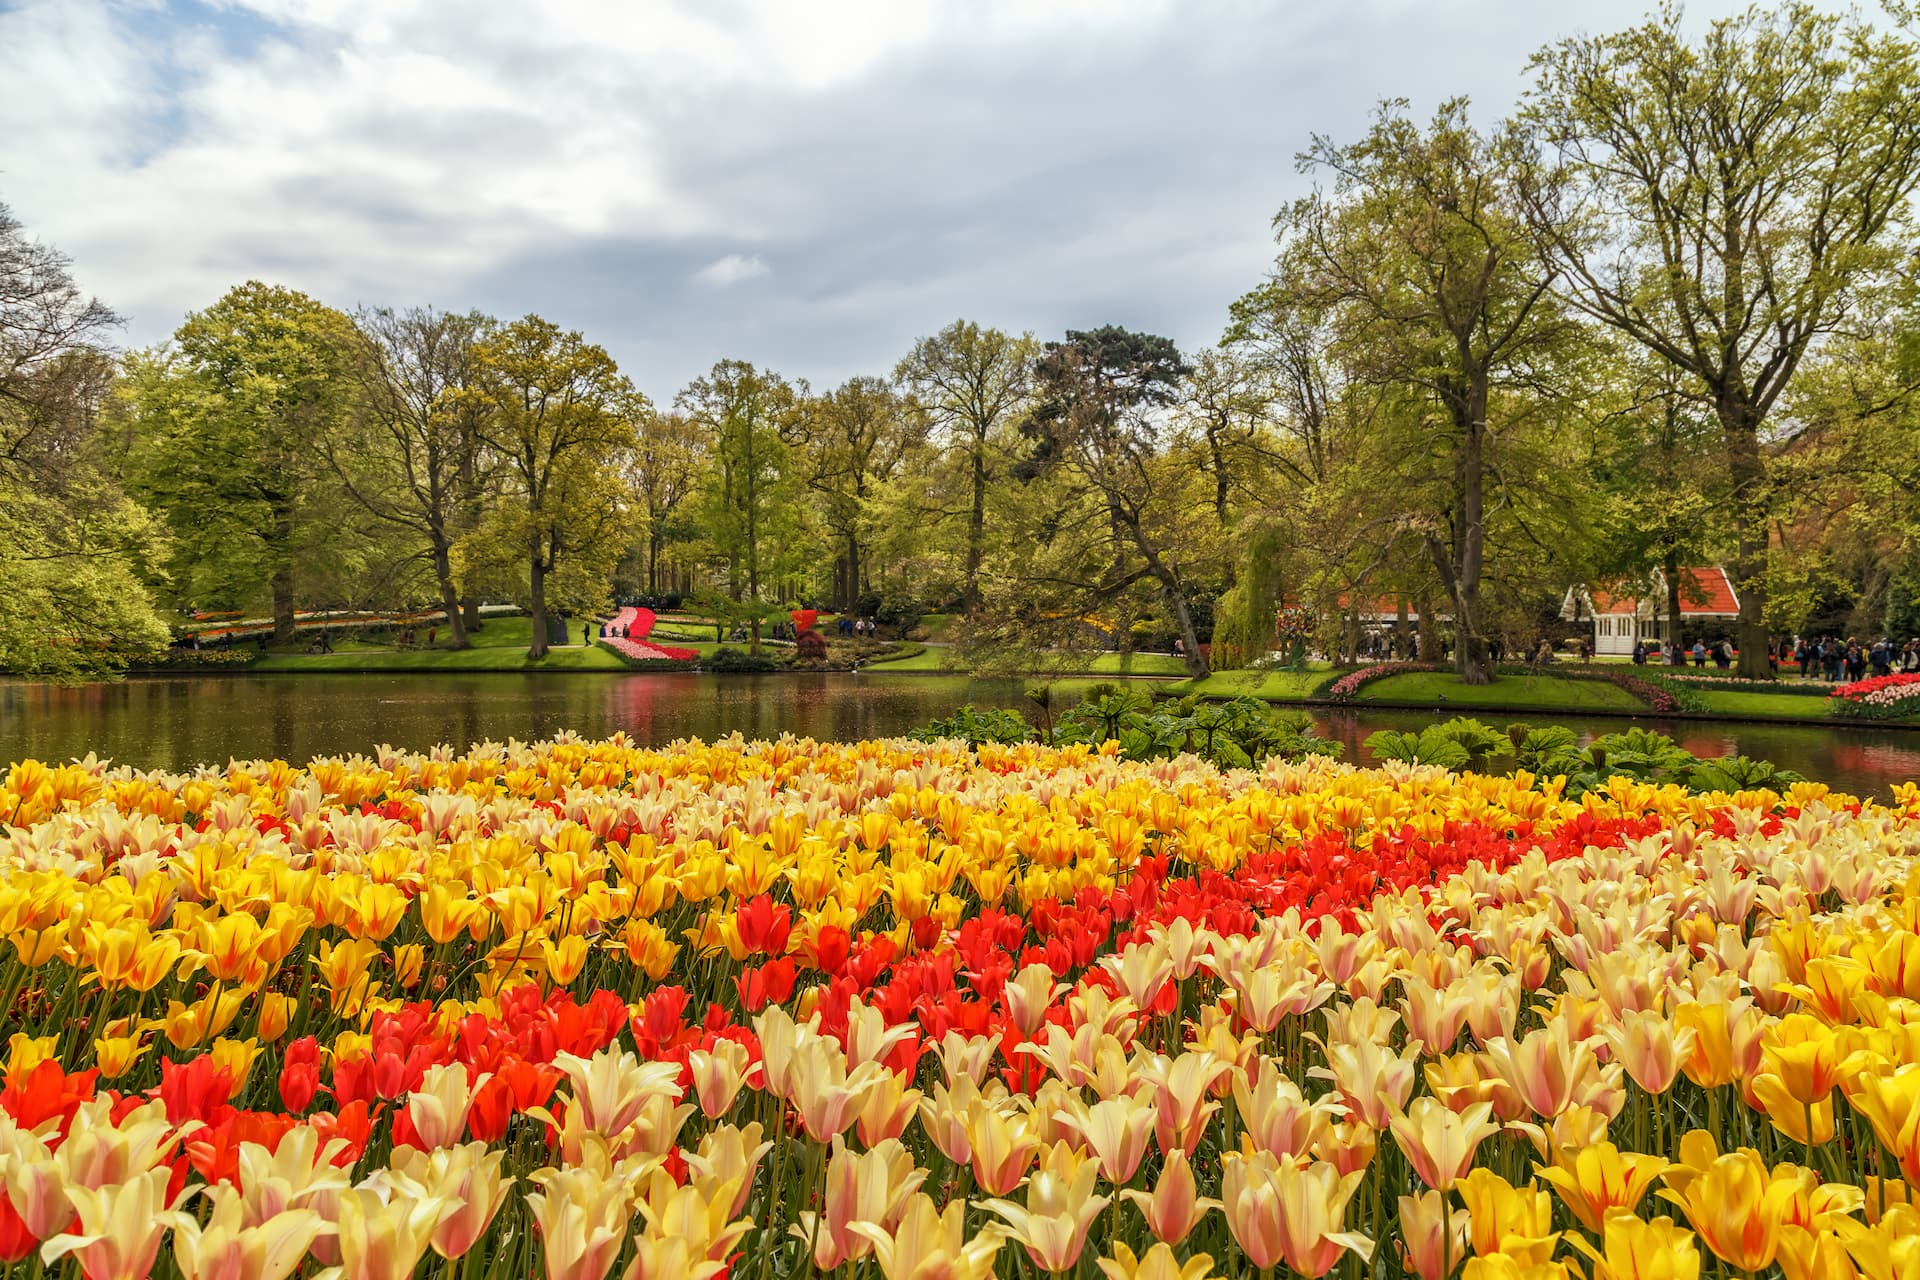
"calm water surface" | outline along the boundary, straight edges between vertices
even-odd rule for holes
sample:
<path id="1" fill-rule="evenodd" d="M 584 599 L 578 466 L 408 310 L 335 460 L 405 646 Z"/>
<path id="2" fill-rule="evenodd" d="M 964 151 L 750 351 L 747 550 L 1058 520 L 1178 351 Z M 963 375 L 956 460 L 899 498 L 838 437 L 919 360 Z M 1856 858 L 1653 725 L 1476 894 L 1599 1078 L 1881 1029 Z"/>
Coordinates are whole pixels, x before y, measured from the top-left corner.
<path id="1" fill-rule="evenodd" d="M 600 737 L 621 729 L 641 742 L 659 744 L 683 737 L 799 735 L 841 740 L 898 735 L 968 702 L 981 706 L 1025 706 L 1018 683 L 951 676 L 812 675 L 732 676 L 609 673 L 553 675 L 404 675 L 151 677 L 73 688 L 0 680 L 0 763 L 20 758 L 64 759 L 92 752 L 141 767 L 179 769 L 198 763 L 267 756 L 302 762 L 314 756 L 366 751 L 381 742 L 416 751 L 443 743 L 539 738 L 565 728 Z M 1892 783 L 1920 777 L 1920 733 L 1893 730 L 1645 720 L 1700 756 L 1745 753 L 1857 793 L 1884 795 Z M 1348 744 L 1348 759 L 1363 760 L 1362 741 L 1379 728 L 1415 728 L 1436 718 L 1418 711 L 1315 711 L 1321 732 Z M 1620 730 L 1628 721 L 1569 717 L 1558 720 L 1586 735 Z"/>

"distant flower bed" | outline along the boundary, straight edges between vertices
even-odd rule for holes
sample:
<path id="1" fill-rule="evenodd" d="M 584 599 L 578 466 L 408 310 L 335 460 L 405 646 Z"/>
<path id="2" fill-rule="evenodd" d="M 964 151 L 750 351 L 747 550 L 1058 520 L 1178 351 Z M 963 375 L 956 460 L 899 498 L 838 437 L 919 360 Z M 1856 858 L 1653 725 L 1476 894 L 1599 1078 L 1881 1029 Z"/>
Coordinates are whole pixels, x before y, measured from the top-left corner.
<path id="1" fill-rule="evenodd" d="M 1680 686 L 1670 677 L 1636 668 L 1597 670 L 1605 679 L 1647 704 L 1652 711 L 1662 714 L 1678 712 L 1701 712 L 1708 709 L 1704 699 L 1691 689 Z"/>
<path id="2" fill-rule="evenodd" d="M 1766 680 L 1740 679 L 1736 677 L 1687 674 L 1680 667 L 1658 672 L 1659 678 L 1695 688 L 1748 692 L 1759 692 L 1817 697 L 1826 696 L 1830 691 L 1828 686 L 1807 682 L 1795 682 L 1784 680 Z"/>
<path id="3" fill-rule="evenodd" d="M 1399 674 L 1436 671 L 1441 669 L 1437 664 L 1406 661 L 1396 661 L 1372 664 L 1348 673 L 1333 682 L 1327 689 L 1324 696 L 1331 700 L 1343 702 L 1351 700 L 1363 686 L 1378 679 Z"/>
<path id="4" fill-rule="evenodd" d="M 646 642 L 645 637 L 651 633 L 656 617 L 651 609 L 627 607 L 621 609 L 610 622 L 608 634 L 601 641 L 631 663 L 657 664 L 662 663 L 682 664 L 695 661 L 699 655 L 697 650 L 677 647 L 656 645 Z"/>
<path id="5" fill-rule="evenodd" d="M 1836 687 L 1829 696 L 1833 700 L 1835 713 L 1844 717 L 1866 719 L 1894 719 L 1920 715 L 1920 674 L 1897 674 L 1869 679 Z"/>

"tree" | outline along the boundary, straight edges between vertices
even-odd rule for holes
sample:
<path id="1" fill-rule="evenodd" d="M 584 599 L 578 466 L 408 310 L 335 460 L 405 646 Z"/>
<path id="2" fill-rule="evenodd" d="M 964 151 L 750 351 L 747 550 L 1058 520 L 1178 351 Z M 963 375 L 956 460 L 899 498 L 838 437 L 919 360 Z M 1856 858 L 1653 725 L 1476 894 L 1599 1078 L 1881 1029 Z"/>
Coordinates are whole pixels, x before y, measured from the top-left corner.
<path id="1" fill-rule="evenodd" d="M 1341 300 L 1321 288 L 1318 265 L 1298 242 L 1282 255 L 1266 283 L 1234 302 L 1222 347 L 1258 395 L 1261 424 L 1239 447 L 1263 463 L 1250 487 L 1262 494 L 1235 532 L 1242 563 L 1216 626 L 1215 661 L 1245 657 L 1271 646 L 1278 612 L 1289 605 L 1315 619 L 1329 653 L 1358 644 L 1353 625 L 1362 599 L 1392 588 L 1401 600 L 1429 592 L 1433 578 L 1418 525 L 1418 486 L 1398 484 L 1380 429 L 1394 394 L 1356 365 L 1359 348 L 1345 340 Z"/>
<path id="2" fill-rule="evenodd" d="M 1022 480 L 1051 476 L 1064 483 L 1062 518 L 1050 522 L 1051 538 L 1059 538 L 1069 519 L 1103 532 L 1107 548 L 1096 573 L 1076 585 L 1087 606 L 1114 601 L 1136 582 L 1151 580 L 1181 639 L 1185 664 L 1194 678 L 1204 678 L 1210 670 L 1196 630 L 1182 555 L 1188 538 L 1168 535 L 1179 516 L 1193 506 L 1179 490 L 1179 480 L 1193 472 L 1169 459 L 1163 447 L 1168 412 L 1179 399 L 1182 379 L 1191 371 L 1173 343 L 1165 338 L 1109 326 L 1090 331 L 1069 331 L 1064 342 L 1049 343 L 1035 367 L 1035 402 L 1021 429 L 1032 449 L 1014 472 Z"/>
<path id="3" fill-rule="evenodd" d="M 110 449 L 100 430 L 100 412 L 114 368 L 106 334 L 119 320 L 104 304 L 79 292 L 65 255 L 31 239 L 6 207 L 0 204 L 0 584 L 0 668 L 67 679 L 114 672 L 132 655 L 164 648 L 169 636 L 148 592 L 164 548 L 154 523 L 126 497 L 103 463 Z"/>
<path id="4" fill-rule="evenodd" d="M 820 514 L 837 546 L 834 600 L 837 608 L 850 611 L 867 587 L 868 536 L 876 494 L 900 469 L 915 448 L 925 440 L 924 421 L 884 380 L 857 376 L 829 393 L 807 400 L 788 435 L 807 455 L 807 485 L 821 497 Z"/>
<path id="5" fill-rule="evenodd" d="M 1711 414 L 1683 384 L 1684 374 L 1669 364 L 1629 372 L 1619 410 L 1599 415 L 1600 430 L 1594 453 L 1594 482 L 1605 499 L 1595 566 L 1602 575 L 1623 573 L 1647 582 L 1657 569 L 1666 586 L 1661 608 L 1672 644 L 1682 642 L 1683 568 L 1701 562 L 1719 542 L 1726 515 L 1725 485 L 1715 483 L 1715 425 Z"/>
<path id="6" fill-rule="evenodd" d="M 1525 117 L 1543 156 L 1527 195 L 1531 221 L 1563 275 L 1570 302 L 1687 374 L 1719 421 L 1735 539 L 1733 570 L 1740 599 L 1740 675 L 1767 677 L 1766 573 L 1772 484 L 1769 461 L 1787 432 L 1772 419 L 1802 362 L 1847 316 L 1863 290 L 1900 266 L 1899 228 L 1920 175 L 1920 91 L 1912 42 L 1798 2 L 1714 22 L 1697 45 L 1686 41 L 1677 8 L 1622 34 L 1565 40 L 1538 53 Z"/>
<path id="7" fill-rule="evenodd" d="M 685 518 L 689 499 L 695 494 L 712 442 L 695 420 L 681 412 L 650 412 L 640 420 L 637 446 L 633 458 L 632 489 L 646 517 L 646 579 L 648 595 L 660 595 L 660 561 L 663 550 L 676 541 L 686 541 L 698 532 Z"/>
<path id="8" fill-rule="evenodd" d="M 479 313 L 451 314 L 420 307 L 398 312 L 385 308 L 361 312 L 356 321 L 365 343 L 364 358 L 356 364 L 359 387 L 355 413 L 340 431 L 322 438 L 325 456 L 349 494 L 376 519 L 414 536 L 429 563 L 456 650 L 470 644 L 460 585 L 455 574 L 455 548 L 476 526 L 489 485 L 492 462 L 483 443 L 484 398 L 473 395 L 476 349 L 493 325 Z"/>
<path id="9" fill-rule="evenodd" d="M 1469 124 L 1465 100 L 1444 102 L 1424 131 L 1403 115 L 1404 103 L 1387 103 L 1365 139 L 1345 147 L 1318 138 L 1301 165 L 1333 174 L 1332 190 L 1317 190 L 1278 219 L 1284 253 L 1296 245 L 1320 295 L 1335 307 L 1367 377 L 1414 393 L 1400 402 L 1398 421 L 1445 466 L 1439 504 L 1422 528 L 1422 540 L 1454 613 L 1456 671 L 1467 684 L 1492 679 L 1481 594 L 1487 554 L 1489 458 L 1510 426 L 1494 417 L 1502 389 L 1526 387 L 1571 330 L 1548 295 L 1553 272 L 1542 262 L 1513 195 L 1513 150 L 1504 138 L 1483 136 Z"/>
<path id="10" fill-rule="evenodd" d="M 1030 334 L 1017 337 L 959 319 L 932 337 L 920 339 L 896 370 L 896 376 L 927 409 L 953 449 L 964 454 L 969 476 L 963 592 L 963 606 L 969 614 L 977 612 L 981 602 L 980 573 L 986 546 L 987 492 L 995 474 L 994 459 L 1027 398 L 1036 346 Z"/>
<path id="11" fill-rule="evenodd" d="M 625 514 L 619 473 L 636 442 L 636 421 L 648 410 L 645 401 L 621 375 L 606 350 L 531 314 L 483 337 L 475 347 L 472 398 L 479 400 L 479 431 L 503 462 L 516 504 L 505 531 L 525 557 L 532 636 L 529 657 L 544 658 L 549 650 L 549 581 L 558 569 L 585 555 L 604 560 L 617 549 L 616 527 Z M 595 604 L 591 576 L 568 592 L 574 604 Z M 599 575 L 599 596 L 605 597 L 605 573 Z"/>
<path id="12" fill-rule="evenodd" d="M 336 505 L 321 500 L 326 472 L 314 443 L 336 433 L 353 409 L 357 363 L 365 349 L 347 316 L 298 291 L 253 281 L 237 287 L 211 307 L 186 319 L 168 349 L 130 362 L 126 393 L 135 438 L 130 470 L 136 495 L 163 513 L 174 537 L 176 582 L 198 603 L 239 607 L 265 594 L 271 598 L 275 642 L 292 641 L 297 597 L 329 554 L 340 550 L 341 529 Z"/>
<path id="13" fill-rule="evenodd" d="M 680 392 L 675 406 L 700 425 L 714 443 L 704 506 L 706 530 L 718 557 L 726 561 L 728 598 L 750 613 L 752 650 L 759 652 L 765 584 L 798 562 L 798 506 L 787 438 L 804 387 L 797 389 L 778 374 L 737 360 L 722 360 Z"/>

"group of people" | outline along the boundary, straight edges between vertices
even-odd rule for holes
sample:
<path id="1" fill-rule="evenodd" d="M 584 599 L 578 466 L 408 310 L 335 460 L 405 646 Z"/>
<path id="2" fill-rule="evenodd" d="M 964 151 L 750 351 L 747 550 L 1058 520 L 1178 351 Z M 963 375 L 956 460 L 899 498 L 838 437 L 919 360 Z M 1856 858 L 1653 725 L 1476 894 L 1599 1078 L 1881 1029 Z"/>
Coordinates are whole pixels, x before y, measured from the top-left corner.
<path id="1" fill-rule="evenodd" d="M 1828 637 L 1809 640 L 1802 638 L 1795 641 L 1791 658 L 1798 663 L 1803 678 L 1823 678 L 1830 681 L 1858 681 L 1873 676 L 1920 672 L 1920 638 L 1911 639 L 1903 646 L 1886 636 L 1868 645 L 1853 637 Z"/>
<path id="2" fill-rule="evenodd" d="M 856 618 L 843 616 L 838 619 L 837 627 L 842 636 L 871 637 L 876 633 L 877 624 L 874 619 L 863 617 Z"/>
<path id="3" fill-rule="evenodd" d="M 1855 682 L 1873 676 L 1920 672 L 1920 637 L 1902 644 L 1884 637 L 1869 644 L 1852 637 L 1792 637 L 1780 640 L 1768 653 L 1769 665 L 1776 672 L 1786 665 L 1797 664 L 1802 679 Z M 1738 651 L 1730 638 L 1722 638 L 1711 644 L 1698 637 L 1691 646 L 1677 645 L 1666 651 L 1667 665 L 1706 668 L 1710 662 L 1721 671 L 1733 667 Z M 1660 646 L 1643 641 L 1636 643 L 1632 662 L 1641 665 L 1661 660 Z"/>
<path id="4" fill-rule="evenodd" d="M 1665 650 L 1665 664 L 1684 668 L 1690 660 L 1695 668 L 1705 668 L 1710 661 L 1721 670 L 1730 670 L 1738 653 L 1730 639 L 1723 638 L 1709 647 L 1704 638 L 1697 638 L 1692 646 L 1675 645 Z M 1635 665 L 1644 665 L 1661 660 L 1662 650 L 1659 644 L 1642 640 L 1636 642 L 1631 658 Z M 1773 663 L 1777 668 L 1777 657 Z"/>

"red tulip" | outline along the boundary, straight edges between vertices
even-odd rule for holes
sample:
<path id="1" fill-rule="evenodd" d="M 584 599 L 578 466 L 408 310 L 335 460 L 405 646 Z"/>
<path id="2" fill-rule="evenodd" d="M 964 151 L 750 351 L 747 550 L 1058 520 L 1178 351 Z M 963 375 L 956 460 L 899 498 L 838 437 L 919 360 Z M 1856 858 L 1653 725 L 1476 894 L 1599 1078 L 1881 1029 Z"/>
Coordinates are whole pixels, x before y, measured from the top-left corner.
<path id="1" fill-rule="evenodd" d="M 735 925 L 743 948 L 750 954 L 785 955 L 792 928 L 791 908 L 783 904 L 776 907 L 770 896 L 763 894 L 750 899 L 735 912 Z"/>
<path id="2" fill-rule="evenodd" d="M 792 994 L 796 975 L 794 961 L 789 957 L 783 957 L 755 968 L 745 968 L 735 981 L 743 1005 L 748 1012 L 759 1012 L 770 1004 L 783 1004 Z"/>
<path id="3" fill-rule="evenodd" d="M 311 1104 L 320 1087 L 319 1051 L 316 1038 L 312 1036 L 305 1036 L 287 1046 L 279 1079 L 279 1094 L 285 1109 L 292 1113 L 303 1113 Z"/>

